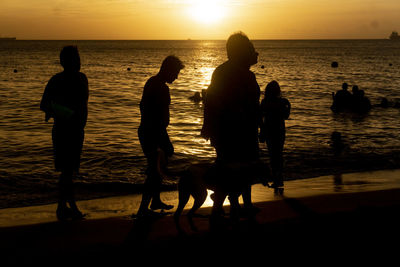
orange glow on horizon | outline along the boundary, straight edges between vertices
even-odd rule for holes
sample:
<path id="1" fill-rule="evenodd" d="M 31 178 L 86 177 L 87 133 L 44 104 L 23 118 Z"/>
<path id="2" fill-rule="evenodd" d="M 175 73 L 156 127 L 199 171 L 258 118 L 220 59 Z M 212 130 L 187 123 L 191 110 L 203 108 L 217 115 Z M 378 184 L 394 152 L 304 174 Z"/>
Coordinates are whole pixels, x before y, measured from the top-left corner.
<path id="1" fill-rule="evenodd" d="M 350 1 L 338 0 L 334 2 L 313 0 L 284 0 L 280 1 L 262 0 L 160 0 L 144 1 L 122 0 L 98 0 L 86 1 L 74 0 L 64 1 L 42 0 L 1 0 L 0 5 L 0 36 L 14 36 L 18 39 L 168 39 L 216 39 L 225 40 L 232 32 L 243 31 L 252 39 L 340 39 L 387 38 L 392 31 L 400 31 L 400 6 L 397 0 L 388 0 L 384 1 L 374 0 L 367 1 L 359 0 Z"/>

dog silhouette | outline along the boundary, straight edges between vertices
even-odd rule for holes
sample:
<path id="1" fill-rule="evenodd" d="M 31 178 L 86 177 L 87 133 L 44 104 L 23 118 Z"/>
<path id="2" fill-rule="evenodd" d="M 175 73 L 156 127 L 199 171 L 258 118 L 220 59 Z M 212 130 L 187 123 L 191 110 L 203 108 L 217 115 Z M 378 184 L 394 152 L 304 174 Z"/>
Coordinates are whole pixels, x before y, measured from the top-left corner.
<path id="1" fill-rule="evenodd" d="M 196 231 L 198 230 L 193 221 L 193 217 L 198 215 L 194 213 L 202 206 L 208 196 L 207 189 L 214 191 L 218 188 L 222 188 L 228 194 L 231 192 L 241 192 L 244 187 L 256 183 L 263 183 L 265 186 L 270 176 L 270 170 L 268 166 L 260 161 L 255 162 L 238 163 L 221 166 L 213 163 L 199 163 L 190 165 L 182 174 L 178 183 L 178 206 L 174 214 L 174 219 L 176 227 L 179 233 L 184 234 L 184 232 L 180 224 L 180 217 L 191 195 L 193 197 L 194 201 L 193 205 L 186 215 L 188 220 L 189 225 L 192 231 Z"/>

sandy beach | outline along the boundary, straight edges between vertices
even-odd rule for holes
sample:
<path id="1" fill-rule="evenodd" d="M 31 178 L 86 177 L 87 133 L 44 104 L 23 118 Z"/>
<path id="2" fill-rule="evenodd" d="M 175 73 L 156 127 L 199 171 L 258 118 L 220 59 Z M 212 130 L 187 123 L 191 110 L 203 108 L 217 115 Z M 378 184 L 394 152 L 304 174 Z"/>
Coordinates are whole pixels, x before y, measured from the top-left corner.
<path id="1" fill-rule="evenodd" d="M 227 224 L 226 229 L 218 232 L 209 232 L 208 217 L 212 203 L 209 198 L 199 213 L 206 216 L 194 219 L 199 232 L 192 232 L 186 221 L 186 216 L 182 216 L 181 223 L 188 235 L 178 236 L 171 214 L 156 219 L 142 220 L 134 220 L 129 216 L 137 211 L 140 195 L 116 197 L 80 201 L 79 205 L 88 215 L 86 220 L 63 223 L 55 221 L 55 205 L 48 205 L 0 210 L 0 249 L 8 264 L 63 261 L 74 263 L 84 261 L 95 262 L 131 260 L 135 262 L 142 257 L 150 262 L 158 262 L 159 257 L 166 257 L 170 260 L 200 257 L 199 261 L 210 261 L 210 256 L 216 256 L 221 260 L 232 260 L 255 259 L 265 254 L 273 255 L 318 253 L 338 257 L 350 256 L 355 257 L 361 253 L 373 252 L 375 256 L 398 249 L 400 215 L 400 170 L 378 171 L 326 176 L 301 180 L 287 181 L 282 195 L 274 193 L 271 189 L 258 185 L 253 186 L 253 202 L 261 210 L 253 221 L 243 219 L 235 226 Z M 170 204 L 177 205 L 177 192 L 165 192 L 162 196 L 163 200 Z M 225 254 L 228 250 L 234 254 Z"/>

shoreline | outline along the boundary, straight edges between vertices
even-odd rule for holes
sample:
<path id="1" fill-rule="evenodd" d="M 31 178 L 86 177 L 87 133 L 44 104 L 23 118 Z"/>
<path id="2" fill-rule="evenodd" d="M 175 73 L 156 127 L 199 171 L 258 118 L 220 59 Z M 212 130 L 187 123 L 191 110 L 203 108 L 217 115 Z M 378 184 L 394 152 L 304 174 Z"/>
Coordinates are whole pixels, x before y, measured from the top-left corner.
<path id="1" fill-rule="evenodd" d="M 332 158 L 322 160 L 323 164 L 319 166 L 314 163 L 310 164 L 309 159 L 303 159 L 304 163 L 302 168 L 295 164 L 288 163 L 285 172 L 285 181 L 306 180 L 328 175 L 359 173 L 363 172 L 386 171 L 400 169 L 400 158 L 386 157 L 377 162 L 375 157 L 349 160 L 345 158 L 340 157 L 333 162 Z M 116 182 L 94 183 L 87 183 L 83 180 L 78 179 L 75 183 L 76 197 L 76 201 L 83 201 L 102 198 L 117 197 L 122 197 L 136 194 L 141 195 L 141 189 L 144 184 L 120 183 Z M 53 204 L 57 203 L 57 187 L 41 189 L 36 192 L 14 192 L 10 195 L 5 194 L 0 198 L 4 204 L 0 207 L 0 211 L 4 209 L 15 208 L 20 208 L 43 205 Z M 167 181 L 162 186 L 162 192 L 172 192 L 177 190 L 178 177 L 173 181 Z M 286 160 L 289 162 L 294 160 Z M 14 196 L 15 200 L 11 200 Z M 327 162 L 330 164 L 325 164 Z"/>
<path id="2" fill-rule="evenodd" d="M 180 222 L 188 235 L 180 236 L 175 228 L 173 216 L 167 215 L 157 219 L 133 220 L 125 213 L 111 213 L 123 205 L 134 203 L 139 199 L 117 197 L 88 201 L 86 205 L 97 211 L 99 216 L 92 216 L 85 220 L 62 223 L 55 220 L 55 214 L 51 220 L 33 223 L 32 216 L 41 214 L 35 207 L 15 209 L 20 211 L 24 210 L 30 219 L 29 224 L 12 224 L 0 227 L 1 240 L 0 248 L 4 253 L 6 263 L 57 262 L 62 259 L 72 263 L 84 261 L 88 263 L 110 261 L 110 263 L 143 260 L 160 263 L 160 257 L 167 259 L 195 259 L 207 261 L 235 261 L 239 259 L 259 262 L 261 255 L 286 261 L 285 255 L 302 255 L 301 259 L 309 261 L 314 259 L 320 262 L 321 255 L 329 255 L 330 259 L 357 260 L 369 260 L 371 256 L 378 256 L 380 261 L 388 259 L 388 252 L 395 256 L 396 242 L 400 236 L 400 169 L 390 171 L 379 171 L 327 176 L 286 182 L 283 195 L 275 195 L 273 191 L 262 186 L 254 186 L 253 195 L 254 203 L 260 210 L 253 221 L 241 219 L 238 224 L 215 231 L 210 231 L 208 217 L 194 217 L 198 232 L 190 231 L 184 212 Z M 210 214 L 209 202 L 197 212 L 206 216 Z M 176 194 L 171 194 L 169 199 L 163 194 L 164 200 L 169 203 L 176 203 Z M 0 213 L 0 223 L 6 215 L 9 221 L 14 219 L 10 210 L 5 214 Z M 125 207 L 125 211 L 134 206 Z"/>
<path id="3" fill-rule="evenodd" d="M 335 174 L 311 178 L 286 181 L 284 188 L 284 197 L 288 197 L 292 198 L 336 194 L 365 192 L 400 188 L 400 169 L 384 170 L 339 174 Z M 140 204 L 141 198 L 141 194 L 128 194 L 126 195 L 109 196 L 84 200 L 77 200 L 78 205 L 84 213 L 88 213 L 87 219 L 91 220 L 94 219 L 107 218 L 121 216 L 129 217 L 136 212 Z M 19 225 L 25 225 L 57 221 L 55 214 L 57 203 L 12 208 L 0 209 L 0 228 Z M 256 184 L 252 186 L 252 198 L 254 204 L 265 202 L 278 200 L 282 199 L 282 196 L 276 195 L 273 190 L 260 184 Z M 173 213 L 178 203 L 178 192 L 174 190 L 161 192 L 161 197 L 163 201 L 174 206 Z M 210 192 L 202 208 L 212 207 L 212 201 L 209 196 Z M 192 197 L 186 206 L 186 209 L 190 208 L 193 203 Z M 224 205 L 229 205 L 227 199 Z"/>

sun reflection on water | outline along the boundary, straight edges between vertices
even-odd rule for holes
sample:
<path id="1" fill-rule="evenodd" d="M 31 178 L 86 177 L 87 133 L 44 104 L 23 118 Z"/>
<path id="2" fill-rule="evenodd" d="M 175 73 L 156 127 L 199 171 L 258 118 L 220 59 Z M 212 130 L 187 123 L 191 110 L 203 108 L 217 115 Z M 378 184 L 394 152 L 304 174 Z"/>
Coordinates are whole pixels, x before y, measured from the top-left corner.
<path id="1" fill-rule="evenodd" d="M 176 151 L 189 158 L 196 157 L 202 158 L 207 157 L 214 157 L 215 153 L 209 142 L 200 136 L 201 129 L 203 122 L 203 103 L 194 103 L 188 99 L 196 92 L 202 94 L 202 90 L 206 90 L 211 81 L 212 74 L 215 69 L 215 57 L 207 50 L 200 49 L 197 55 L 198 60 L 194 66 L 183 75 L 179 84 L 175 84 L 176 88 L 173 92 L 174 104 L 173 108 L 177 108 L 180 112 L 175 113 L 175 109 L 171 111 L 171 120 L 169 129 Z"/>
<path id="2" fill-rule="evenodd" d="M 196 75 L 200 84 L 201 85 L 205 87 L 205 89 L 207 88 L 211 81 L 211 77 L 215 67 L 206 66 L 202 66 L 202 67 L 196 69 L 197 74 Z M 209 60 L 207 56 L 205 60 L 204 58 L 204 61 L 208 61 Z"/>
<path id="3" fill-rule="evenodd" d="M 213 195 L 213 191 L 208 189 L 207 190 L 207 194 L 208 194 L 206 199 L 203 205 L 201 206 L 204 207 L 212 207 L 213 205 L 213 201 L 210 196 L 211 196 L 212 193 Z M 228 198 L 226 198 L 223 205 L 225 205 L 223 206 L 229 205 L 229 201 Z"/>

